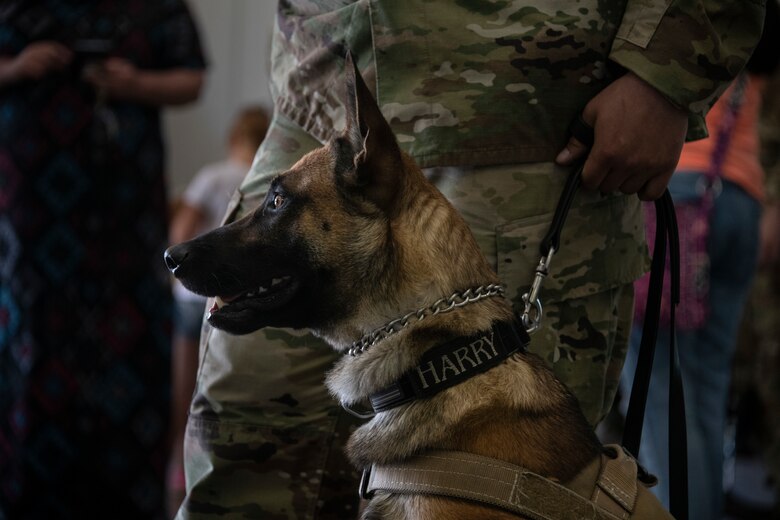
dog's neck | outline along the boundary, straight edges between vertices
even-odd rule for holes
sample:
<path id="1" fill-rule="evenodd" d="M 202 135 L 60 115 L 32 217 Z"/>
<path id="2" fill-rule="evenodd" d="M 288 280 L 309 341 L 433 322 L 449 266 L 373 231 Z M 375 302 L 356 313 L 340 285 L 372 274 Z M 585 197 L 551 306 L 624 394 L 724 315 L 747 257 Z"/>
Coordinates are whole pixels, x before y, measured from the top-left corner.
<path id="1" fill-rule="evenodd" d="M 348 451 L 351 459 L 359 468 L 374 463 L 387 463 L 405 458 L 424 449 L 453 449 L 502 458 L 497 437 L 507 430 L 522 437 L 538 430 L 544 433 L 533 436 L 535 444 L 553 433 L 547 427 L 556 424 L 557 419 L 546 421 L 541 419 L 549 416 L 576 415 L 579 422 L 575 433 L 595 446 L 590 428 L 576 409 L 576 403 L 538 358 L 520 353 L 490 369 L 430 397 L 414 400 L 378 414 L 354 433 L 349 442 Z M 369 396 L 382 390 L 418 364 L 424 352 L 456 338 L 487 330 L 497 321 L 508 321 L 514 317 L 508 300 L 498 297 L 484 300 L 449 313 L 433 316 L 379 342 L 359 356 L 344 355 L 328 374 L 326 381 L 328 387 L 338 400 L 359 409 L 367 406 L 363 401 Z M 512 454 L 505 459 L 540 471 L 546 467 L 527 458 L 512 443 Z M 501 428 L 485 427 L 486 436 L 482 439 L 474 430 L 469 417 L 489 421 L 507 421 Z M 589 460 L 595 449 L 588 448 L 579 464 Z"/>
<path id="2" fill-rule="evenodd" d="M 341 326 L 334 336 L 324 336 L 337 350 L 344 352 L 365 337 L 410 313 L 427 312 L 438 300 L 459 299 L 468 291 L 472 295 L 478 287 L 498 286 L 498 278 L 485 259 L 465 221 L 444 196 L 424 179 L 422 173 L 413 164 L 408 164 L 407 181 L 399 205 L 405 209 L 387 223 L 393 240 L 392 257 L 385 263 L 392 268 L 378 283 L 365 291 L 370 295 L 358 307 L 362 310 Z M 431 314 L 422 320 L 412 319 L 400 332 L 384 337 L 359 356 L 346 356 L 329 375 L 328 382 L 330 389 L 343 403 L 356 403 L 390 383 L 415 364 L 424 351 L 449 338 L 469 335 L 492 328 L 493 322 L 512 319 L 511 302 L 499 296 L 489 296 L 447 313 Z"/>

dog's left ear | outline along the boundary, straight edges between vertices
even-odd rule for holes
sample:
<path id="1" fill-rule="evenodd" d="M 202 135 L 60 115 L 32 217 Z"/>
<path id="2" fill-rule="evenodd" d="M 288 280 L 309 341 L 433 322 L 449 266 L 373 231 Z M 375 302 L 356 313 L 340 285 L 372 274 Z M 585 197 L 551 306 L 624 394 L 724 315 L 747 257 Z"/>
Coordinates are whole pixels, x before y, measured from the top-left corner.
<path id="1" fill-rule="evenodd" d="M 346 56 L 345 68 L 346 78 L 346 127 L 340 139 L 342 151 L 346 147 L 351 157 L 351 162 L 342 174 L 342 181 L 350 191 L 356 191 L 387 213 L 391 210 L 399 189 L 403 170 L 400 150 L 392 130 L 382 114 L 372 94 L 366 85 L 349 52 Z"/>

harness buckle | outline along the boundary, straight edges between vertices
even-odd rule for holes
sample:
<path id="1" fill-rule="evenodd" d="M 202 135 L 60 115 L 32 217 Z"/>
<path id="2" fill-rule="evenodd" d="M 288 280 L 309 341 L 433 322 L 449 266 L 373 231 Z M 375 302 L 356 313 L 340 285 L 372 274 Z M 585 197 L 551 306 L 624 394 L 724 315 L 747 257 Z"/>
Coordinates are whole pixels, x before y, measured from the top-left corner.
<path id="1" fill-rule="evenodd" d="M 371 471 L 371 466 L 369 466 L 364 468 L 362 474 L 359 486 L 359 495 L 360 499 L 365 500 L 369 500 L 373 498 L 375 494 L 375 491 L 368 491 L 368 484 L 370 479 Z"/>

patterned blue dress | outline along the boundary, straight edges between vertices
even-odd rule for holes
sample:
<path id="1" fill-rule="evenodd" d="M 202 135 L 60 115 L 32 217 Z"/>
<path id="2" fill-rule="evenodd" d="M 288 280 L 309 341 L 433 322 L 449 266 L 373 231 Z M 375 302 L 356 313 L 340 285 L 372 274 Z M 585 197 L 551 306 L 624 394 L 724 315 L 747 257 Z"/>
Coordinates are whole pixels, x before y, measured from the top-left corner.
<path id="1" fill-rule="evenodd" d="M 71 68 L 35 81 L 0 88 L 0 519 L 164 518 L 164 478 L 169 438 L 171 293 L 161 254 L 167 242 L 166 191 L 164 173 L 164 149 L 158 107 L 99 99 L 93 88 L 80 79 L 83 64 L 106 55 L 126 58 L 141 69 L 205 68 L 195 24 L 182 0 L 3 0 L 0 4 L 0 56 L 11 58 L 35 40 L 57 40 L 79 51 Z"/>

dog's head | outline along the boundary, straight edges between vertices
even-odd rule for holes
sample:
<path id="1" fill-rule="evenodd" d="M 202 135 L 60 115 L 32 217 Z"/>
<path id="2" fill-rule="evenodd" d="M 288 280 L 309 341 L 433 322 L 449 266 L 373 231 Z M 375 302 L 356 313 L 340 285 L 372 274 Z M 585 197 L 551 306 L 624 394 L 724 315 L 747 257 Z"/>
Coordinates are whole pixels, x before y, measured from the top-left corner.
<path id="1" fill-rule="evenodd" d="M 429 184 L 413 161 L 399 149 L 393 133 L 348 55 L 346 71 L 346 129 L 326 145 L 307 154 L 289 170 L 275 177 L 263 203 L 245 218 L 166 250 L 166 263 L 175 276 L 194 293 L 218 297 L 208 320 L 213 326 L 235 334 L 245 334 L 266 326 L 310 328 L 337 341 L 358 334 L 403 310 L 424 300 L 432 291 L 436 299 L 450 294 L 450 264 L 469 245 L 481 257 L 467 228 L 441 194 Z M 491 281 L 483 276 L 473 276 L 479 285 Z"/>

